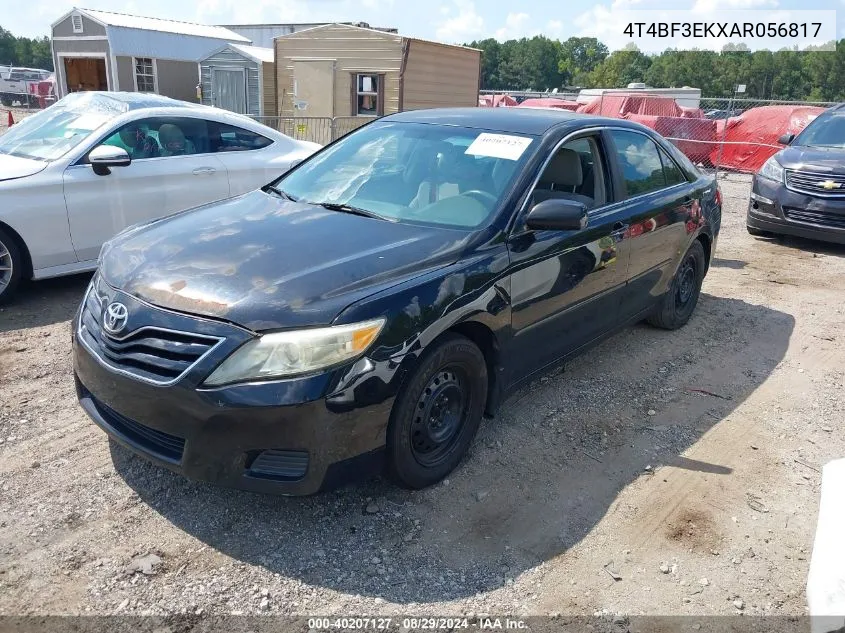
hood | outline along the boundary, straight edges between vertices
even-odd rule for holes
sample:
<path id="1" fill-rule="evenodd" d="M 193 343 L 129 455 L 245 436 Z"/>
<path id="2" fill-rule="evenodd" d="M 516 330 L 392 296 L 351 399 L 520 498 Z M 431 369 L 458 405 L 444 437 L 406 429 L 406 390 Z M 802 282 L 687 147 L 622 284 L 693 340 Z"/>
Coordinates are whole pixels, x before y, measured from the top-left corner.
<path id="1" fill-rule="evenodd" d="M 15 179 L 33 175 L 41 171 L 47 167 L 48 163 L 44 161 L 26 158 L 0 153 L 0 181 Z"/>
<path id="2" fill-rule="evenodd" d="M 785 169 L 804 170 L 841 175 L 845 175 L 845 148 L 804 146 L 790 146 L 780 151 L 777 155 L 777 159 Z"/>
<path id="3" fill-rule="evenodd" d="M 99 270 L 107 283 L 156 306 L 226 320 L 256 331 L 331 323 L 345 307 L 371 294 L 428 271 L 453 263 L 468 238 L 468 233 L 447 229 L 431 228 L 367 218 L 280 199 L 258 190 L 237 198 L 188 211 L 121 233 L 105 247 Z"/>

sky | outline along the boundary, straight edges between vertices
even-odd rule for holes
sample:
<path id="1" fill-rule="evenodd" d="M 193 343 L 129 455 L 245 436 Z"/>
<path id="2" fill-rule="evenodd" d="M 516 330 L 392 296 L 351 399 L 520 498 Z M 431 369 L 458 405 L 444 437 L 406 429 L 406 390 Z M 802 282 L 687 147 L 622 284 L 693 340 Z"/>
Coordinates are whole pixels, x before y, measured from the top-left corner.
<path id="1" fill-rule="evenodd" d="M 50 24 L 75 6 L 209 24 L 226 24 L 343 21 L 365 21 L 373 26 L 396 27 L 402 34 L 452 43 L 461 43 L 488 37 L 507 39 L 542 34 L 554 38 L 588 35 L 598 36 L 613 49 L 623 46 L 627 41 L 619 32 L 624 28 L 620 20 L 625 10 L 690 9 L 695 20 L 714 20 L 725 15 L 724 10 L 755 9 L 763 19 L 776 14 L 789 19 L 792 11 L 799 9 L 841 10 L 835 30 L 837 37 L 845 37 L 845 0 L 812 0 L 809 7 L 806 0 L 535 0 L 521 2 L 512 0 L 143 0 L 25 0 L 0 0 L 0 25 L 16 35 L 36 36 L 49 34 Z"/>

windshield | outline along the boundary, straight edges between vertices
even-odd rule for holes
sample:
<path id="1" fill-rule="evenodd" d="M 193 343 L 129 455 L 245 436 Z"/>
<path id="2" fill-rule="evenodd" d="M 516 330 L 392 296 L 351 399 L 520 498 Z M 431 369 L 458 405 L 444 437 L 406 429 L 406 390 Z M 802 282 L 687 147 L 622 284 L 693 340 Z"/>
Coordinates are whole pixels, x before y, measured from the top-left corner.
<path id="1" fill-rule="evenodd" d="M 527 150 L 534 139 L 528 136 L 483 132 L 477 129 L 414 123 L 394 123 L 387 121 L 370 125 L 346 137 L 274 184 L 277 188 L 295 200 L 361 211 L 395 221 L 407 221 L 472 229 L 483 224 L 497 207 L 503 194 L 530 154 Z"/>
<path id="2" fill-rule="evenodd" d="M 823 115 L 818 117 L 807 126 L 797 137 L 791 145 L 815 146 L 824 147 L 845 147 L 845 115 L 841 114 L 826 115 L 828 116 Z"/>
<path id="3" fill-rule="evenodd" d="M 127 110 L 126 104 L 96 93 L 72 93 L 48 108 L 17 123 L 0 137 L 0 154 L 9 154 L 20 157 L 48 161 L 60 158 L 88 137 L 92 132 Z"/>

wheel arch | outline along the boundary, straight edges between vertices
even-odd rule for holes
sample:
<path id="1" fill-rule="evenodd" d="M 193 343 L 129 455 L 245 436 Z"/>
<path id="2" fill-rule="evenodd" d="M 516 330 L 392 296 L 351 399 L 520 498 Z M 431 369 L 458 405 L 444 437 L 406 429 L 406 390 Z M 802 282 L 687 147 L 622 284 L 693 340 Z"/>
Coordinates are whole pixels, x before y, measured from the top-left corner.
<path id="1" fill-rule="evenodd" d="M 0 220 L 0 230 L 8 234 L 14 241 L 20 252 L 23 259 L 23 265 L 22 278 L 28 280 L 32 278 L 33 274 L 33 266 L 30 252 L 24 240 L 16 230 L 6 223 Z"/>

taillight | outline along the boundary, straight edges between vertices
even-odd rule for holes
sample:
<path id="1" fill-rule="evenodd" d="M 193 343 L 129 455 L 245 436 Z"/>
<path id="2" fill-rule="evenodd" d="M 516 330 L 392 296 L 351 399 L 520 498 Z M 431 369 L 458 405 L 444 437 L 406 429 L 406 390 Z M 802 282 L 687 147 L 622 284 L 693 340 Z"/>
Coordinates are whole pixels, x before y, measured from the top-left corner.
<path id="1" fill-rule="evenodd" d="M 716 189 L 715 198 L 716 204 L 720 209 L 722 206 L 722 194 L 717 184 Z"/>

